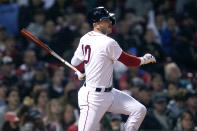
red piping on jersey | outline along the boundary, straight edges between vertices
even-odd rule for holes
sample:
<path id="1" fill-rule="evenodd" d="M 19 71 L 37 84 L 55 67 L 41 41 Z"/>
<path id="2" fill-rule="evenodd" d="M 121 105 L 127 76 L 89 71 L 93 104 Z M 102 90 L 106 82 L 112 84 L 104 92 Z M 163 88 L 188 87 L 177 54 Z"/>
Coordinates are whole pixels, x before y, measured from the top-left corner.
<path id="1" fill-rule="evenodd" d="M 92 31 L 87 34 L 90 36 L 101 36 L 101 34 L 96 34 Z"/>
<path id="2" fill-rule="evenodd" d="M 91 36 L 98 36 L 92 32 L 89 32 L 88 35 Z"/>
<path id="3" fill-rule="evenodd" d="M 87 104 L 88 108 L 87 113 L 84 126 L 83 131 L 85 130 L 85 128 L 87 120 L 89 108 L 89 104 L 88 99 L 89 92 L 88 92 L 87 96 L 87 100 L 88 106 Z"/>
<path id="4" fill-rule="evenodd" d="M 129 54 L 123 51 L 122 52 L 119 58 L 118 57 L 118 61 L 119 61 L 126 65 L 127 66 L 139 66 L 141 62 L 141 60 L 137 57 Z"/>

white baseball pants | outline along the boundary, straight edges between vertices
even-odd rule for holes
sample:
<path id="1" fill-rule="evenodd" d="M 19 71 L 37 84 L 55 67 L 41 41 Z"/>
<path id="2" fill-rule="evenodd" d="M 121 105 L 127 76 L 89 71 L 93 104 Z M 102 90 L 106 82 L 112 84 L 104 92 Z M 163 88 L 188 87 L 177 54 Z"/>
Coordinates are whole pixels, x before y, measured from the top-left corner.
<path id="1" fill-rule="evenodd" d="M 78 94 L 78 101 L 80 109 L 80 115 L 78 127 L 78 131 L 96 131 L 96 129 L 101 119 L 105 113 L 106 112 L 111 112 L 117 114 L 122 114 L 129 115 L 129 117 L 126 123 L 125 124 L 125 131 L 137 131 L 142 122 L 144 118 L 146 113 L 146 109 L 145 106 L 140 103 L 132 97 L 118 90 L 113 88 L 111 92 L 95 92 L 95 88 L 91 88 L 82 86 L 79 91 Z"/>

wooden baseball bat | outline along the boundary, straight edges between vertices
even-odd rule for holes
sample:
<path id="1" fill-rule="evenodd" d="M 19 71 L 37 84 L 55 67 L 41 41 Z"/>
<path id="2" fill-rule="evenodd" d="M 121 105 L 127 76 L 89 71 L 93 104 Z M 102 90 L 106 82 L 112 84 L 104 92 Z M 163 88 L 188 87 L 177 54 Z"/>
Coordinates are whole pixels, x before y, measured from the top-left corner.
<path id="1" fill-rule="evenodd" d="M 36 44 L 42 48 L 50 54 L 56 58 L 69 67 L 75 71 L 76 71 L 76 72 L 80 77 L 82 74 L 82 73 L 72 65 L 68 62 L 66 61 L 60 56 L 51 49 L 45 44 L 32 34 L 28 31 L 26 29 L 22 29 L 21 32 L 21 34 L 27 38 L 32 41 Z"/>

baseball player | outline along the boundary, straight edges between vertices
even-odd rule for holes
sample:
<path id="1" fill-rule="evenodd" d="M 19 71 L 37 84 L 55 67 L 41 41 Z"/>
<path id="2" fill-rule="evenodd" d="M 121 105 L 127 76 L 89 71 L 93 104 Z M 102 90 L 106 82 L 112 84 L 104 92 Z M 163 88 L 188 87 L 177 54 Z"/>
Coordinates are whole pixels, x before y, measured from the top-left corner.
<path id="1" fill-rule="evenodd" d="M 114 61 L 119 61 L 123 63 L 127 66 L 139 66 L 145 64 L 152 63 L 156 62 L 155 58 L 150 54 L 146 54 L 142 57 L 133 56 L 123 51 L 115 40 L 107 36 L 109 34 L 112 32 L 112 27 L 115 23 L 115 14 L 110 13 L 103 7 L 95 7 L 89 15 L 91 19 L 93 27 L 93 31 L 91 31 L 84 35 L 80 40 L 79 44 L 71 61 L 71 65 L 77 66 L 84 61 L 85 75 L 86 79 L 85 82 L 78 92 L 78 102 L 80 109 L 80 116 L 78 126 L 78 131 L 96 131 L 97 126 L 103 116 L 106 112 L 113 112 L 111 113 L 130 115 L 125 125 L 125 131 L 137 131 L 145 116 L 146 112 L 145 106 L 140 103 L 132 97 L 112 87 L 113 71 L 113 65 Z M 81 76 L 79 79 L 83 79 Z"/>

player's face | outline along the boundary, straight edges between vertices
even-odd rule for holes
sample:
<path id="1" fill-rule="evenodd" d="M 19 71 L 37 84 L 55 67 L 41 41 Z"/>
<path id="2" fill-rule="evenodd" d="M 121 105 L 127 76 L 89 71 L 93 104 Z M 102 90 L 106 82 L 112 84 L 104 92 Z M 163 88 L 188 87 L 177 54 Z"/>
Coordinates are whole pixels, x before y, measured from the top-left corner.
<path id="1" fill-rule="evenodd" d="M 112 21 L 108 19 L 101 21 L 96 23 L 96 24 L 95 28 L 104 34 L 110 34 L 112 31 Z"/>
<path id="2" fill-rule="evenodd" d="M 106 20 L 104 20 L 103 23 L 104 27 L 106 30 L 106 34 L 110 34 L 112 31 L 112 21 L 108 19 Z"/>

